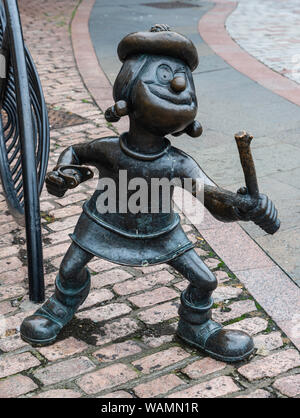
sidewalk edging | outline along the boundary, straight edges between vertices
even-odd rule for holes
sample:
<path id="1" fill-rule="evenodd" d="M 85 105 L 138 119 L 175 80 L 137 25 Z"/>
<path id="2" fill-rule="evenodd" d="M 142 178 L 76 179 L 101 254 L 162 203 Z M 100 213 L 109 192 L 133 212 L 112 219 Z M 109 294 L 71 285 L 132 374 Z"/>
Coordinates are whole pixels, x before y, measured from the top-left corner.
<path id="1" fill-rule="evenodd" d="M 296 346 L 300 350 L 300 336 L 296 337 L 295 328 L 296 324 L 300 319 L 300 289 L 266 254 L 247 234 L 238 224 L 224 224 L 215 220 L 205 209 L 205 227 L 194 225 L 204 238 L 229 268 L 236 275 L 266 312 L 274 319 L 277 324 Z M 72 40 L 74 53 L 79 72 L 87 88 L 97 104 L 102 111 L 113 104 L 112 93 L 112 87 L 100 66 L 89 33 L 89 17 L 96 0 L 86 0 L 80 4 L 72 23 Z M 236 4 L 232 2 L 224 4 L 219 4 L 202 18 L 198 28 L 202 30 L 204 21 L 206 29 L 210 20 L 205 18 L 208 14 L 211 19 L 211 14 L 217 8 L 219 18 L 228 15 L 229 6 Z M 295 83 L 274 72 L 261 64 L 269 72 L 285 80 L 290 85 Z M 116 124 L 116 128 L 122 131 L 127 128 L 127 121 Z M 219 27 L 216 36 L 222 32 Z M 227 34 L 233 44 L 240 49 L 231 39 Z M 253 60 L 256 60 L 244 53 Z M 220 19 L 216 22 L 220 24 Z"/>
<path id="2" fill-rule="evenodd" d="M 223 0 L 214 0 L 215 6 L 200 19 L 198 26 L 199 32 L 202 38 L 213 51 L 232 67 L 249 78 L 276 94 L 284 98 L 292 103 L 300 106 L 300 85 L 266 66 L 240 47 L 230 36 L 226 29 L 225 24 L 227 19 L 237 6 L 238 1 L 223 2 Z"/>
<path id="3" fill-rule="evenodd" d="M 98 106 L 102 111 L 104 113 L 108 107 L 112 106 L 114 103 L 112 96 L 112 87 L 108 79 L 102 69 L 96 55 L 89 33 L 89 18 L 95 3 L 95 0 L 85 0 L 80 3 L 71 25 L 71 34 L 74 54 L 77 66 L 85 85 Z M 114 124 L 115 128 L 121 130 L 126 130 L 128 126 L 128 123 L 124 117 L 119 122 Z"/>

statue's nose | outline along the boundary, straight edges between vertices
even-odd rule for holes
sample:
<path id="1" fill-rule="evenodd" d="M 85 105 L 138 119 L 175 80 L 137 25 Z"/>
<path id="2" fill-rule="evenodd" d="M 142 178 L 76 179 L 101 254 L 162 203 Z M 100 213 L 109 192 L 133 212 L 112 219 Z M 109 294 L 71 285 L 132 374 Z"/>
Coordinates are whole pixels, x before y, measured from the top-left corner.
<path id="1" fill-rule="evenodd" d="M 174 92 L 179 93 L 185 90 L 186 86 L 186 81 L 185 77 L 181 76 L 176 76 L 171 82 L 171 87 Z"/>

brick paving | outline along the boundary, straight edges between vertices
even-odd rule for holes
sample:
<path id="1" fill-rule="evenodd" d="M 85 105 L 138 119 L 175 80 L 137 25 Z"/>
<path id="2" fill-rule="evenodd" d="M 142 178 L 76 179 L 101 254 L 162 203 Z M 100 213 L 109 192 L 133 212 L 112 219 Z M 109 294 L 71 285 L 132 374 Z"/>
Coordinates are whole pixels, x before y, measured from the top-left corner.
<path id="1" fill-rule="evenodd" d="M 49 347 L 33 348 L 19 338 L 19 328 L 23 319 L 37 308 L 28 301 L 24 248 L 24 232 L 9 217 L 2 195 L 0 221 L 3 232 L 0 245 L 0 397 L 59 397 L 117 397 L 121 398 L 144 397 L 243 397 L 300 397 L 300 358 L 299 353 L 238 280 L 192 226 L 188 226 L 189 234 L 197 244 L 197 251 L 215 272 L 220 283 L 216 295 L 213 317 L 236 329 L 245 329 L 255 337 L 257 352 L 250 362 L 232 365 L 213 360 L 182 344 L 174 336 L 180 292 L 186 284 L 182 277 L 167 265 L 138 268 L 116 266 L 106 261 L 94 259 L 89 265 L 93 281 L 92 290 L 89 297 L 69 326 L 61 334 L 57 343 Z M 78 0 L 51 1 L 23 0 L 20 5 L 25 37 L 37 65 L 44 89 L 47 104 L 57 111 L 69 111 L 87 119 L 85 123 L 51 131 L 51 149 L 50 168 L 54 165 L 59 154 L 66 146 L 113 133 L 86 90 L 75 65 L 70 40 L 69 23 Z M 90 195 L 96 184 L 95 179 L 78 187 L 76 193 L 69 193 L 62 199 L 51 196 L 44 190 L 41 197 L 47 295 L 53 292 L 54 279 L 62 257 L 70 242 L 68 236 L 76 222 L 82 202 Z"/>
<path id="2" fill-rule="evenodd" d="M 298 0 L 280 1 L 282 0 L 239 0 L 237 9 L 231 14 L 226 23 L 226 28 L 233 39 L 244 49 L 249 53 L 272 69 L 300 84 L 300 55 L 299 51 L 300 37 L 299 24 L 300 26 L 300 5 Z"/>

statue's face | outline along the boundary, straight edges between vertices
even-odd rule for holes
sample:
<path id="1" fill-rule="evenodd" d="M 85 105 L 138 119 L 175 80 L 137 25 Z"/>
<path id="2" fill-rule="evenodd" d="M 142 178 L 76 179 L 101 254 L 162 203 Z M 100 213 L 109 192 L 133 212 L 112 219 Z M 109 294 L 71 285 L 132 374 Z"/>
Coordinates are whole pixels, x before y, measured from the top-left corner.
<path id="1" fill-rule="evenodd" d="M 151 56 L 145 64 L 133 89 L 131 97 L 131 105 L 132 103 L 131 115 L 144 129 L 156 134 L 163 135 L 174 133 L 182 130 L 194 121 L 197 111 L 197 102 L 192 74 L 189 68 L 183 61 L 169 57 Z"/>

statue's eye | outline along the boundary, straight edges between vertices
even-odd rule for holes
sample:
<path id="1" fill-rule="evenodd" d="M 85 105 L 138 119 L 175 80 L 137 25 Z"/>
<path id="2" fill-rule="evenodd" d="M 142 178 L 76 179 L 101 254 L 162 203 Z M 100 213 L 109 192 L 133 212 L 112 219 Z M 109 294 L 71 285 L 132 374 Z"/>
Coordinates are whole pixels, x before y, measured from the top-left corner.
<path id="1" fill-rule="evenodd" d="M 172 70 L 168 65 L 164 64 L 161 64 L 157 69 L 157 77 L 159 82 L 163 84 L 168 84 L 174 77 L 173 71 Z"/>

